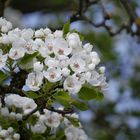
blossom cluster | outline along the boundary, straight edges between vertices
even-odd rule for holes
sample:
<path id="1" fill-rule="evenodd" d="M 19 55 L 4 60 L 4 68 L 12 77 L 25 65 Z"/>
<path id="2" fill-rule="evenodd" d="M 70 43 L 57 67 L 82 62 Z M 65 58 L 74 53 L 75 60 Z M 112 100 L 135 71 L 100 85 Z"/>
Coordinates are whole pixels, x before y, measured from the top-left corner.
<path id="1" fill-rule="evenodd" d="M 4 99 L 1 98 L 0 107 L 0 117 L 4 117 L 10 120 L 21 121 L 21 122 L 27 119 L 26 125 L 26 129 L 30 129 L 33 134 L 41 134 L 46 132 L 49 127 L 52 130 L 57 130 L 62 123 L 65 129 L 64 133 L 68 140 L 87 140 L 88 138 L 82 128 L 80 122 L 77 127 L 68 119 L 69 117 L 79 119 L 77 115 L 73 114 L 65 115 L 65 114 L 53 111 L 47 108 L 48 106 L 48 100 L 51 100 L 51 94 L 53 93 L 57 93 L 56 89 L 59 91 L 63 91 L 68 92 L 68 98 L 71 99 L 71 95 L 78 95 L 79 90 L 80 91 L 84 84 L 88 84 L 92 86 L 92 87 L 96 87 L 102 90 L 107 86 L 105 74 L 105 67 L 99 66 L 100 60 L 99 56 L 97 52 L 93 50 L 95 48 L 89 43 L 83 44 L 80 37 L 78 33 L 69 31 L 66 35 L 62 30 L 57 30 L 53 33 L 49 28 L 41 29 L 35 31 L 31 29 L 20 29 L 18 28 L 12 29 L 12 24 L 4 19 L 0 17 L 0 34 L 1 32 L 0 41 L 0 71 L 3 77 L 3 80 L 7 76 L 10 82 L 9 84 L 13 91 L 19 92 L 22 94 L 12 93 L 5 93 Z M 20 79 L 19 77 L 19 81 L 13 81 L 13 75 L 23 70 L 26 75 L 22 81 L 24 81 L 21 88 L 16 90 L 16 85 L 18 89 L 19 87 Z M 53 89 L 53 92 L 47 89 L 46 91 L 43 90 L 44 86 L 51 84 L 53 85 L 58 85 L 61 87 Z M 36 118 L 34 123 L 31 123 L 30 120 L 33 116 Z M 28 91 L 33 95 L 28 97 Z M 58 108 L 58 110 L 65 111 L 65 108 L 62 109 Z M 12 82 L 15 82 L 14 86 L 11 86 Z M 34 101 L 34 99 L 34 94 L 36 97 Z M 47 88 L 51 88 L 51 86 Z"/>
<path id="2" fill-rule="evenodd" d="M 7 34 L 3 33 L 0 39 L 0 43 L 2 44 L 11 46 L 10 50 L 5 55 L 1 49 L 0 52 L 0 68 L 5 67 L 6 62 L 8 58 L 16 62 L 23 58 L 27 54 L 32 54 L 36 52 L 42 57 L 41 61 L 36 57 L 30 65 L 32 71 L 28 75 L 25 83 L 28 88 L 33 91 L 38 91 L 43 83 L 44 78 L 53 83 L 59 82 L 59 81 L 63 83 L 63 88 L 70 93 L 74 94 L 79 92 L 81 88 L 84 83 L 88 83 L 96 87 L 101 87 L 103 90 L 106 86 L 106 79 L 104 75 L 105 67 L 99 67 L 96 71 L 96 66 L 100 63 L 100 59 L 97 52 L 93 51 L 93 45 L 87 43 L 83 45 L 78 34 L 76 33 L 68 33 L 64 39 L 63 35 L 63 31 L 57 29 L 54 33 L 48 28 L 35 31 L 31 29 L 25 29 L 21 30 L 17 28 L 8 32 Z"/>
<path id="3" fill-rule="evenodd" d="M 3 140 L 19 140 L 20 139 L 20 135 L 17 133 L 15 133 L 13 128 L 11 127 L 10 127 L 6 130 L 7 129 L 2 129 L 1 125 L 0 128 L 0 139 Z"/>

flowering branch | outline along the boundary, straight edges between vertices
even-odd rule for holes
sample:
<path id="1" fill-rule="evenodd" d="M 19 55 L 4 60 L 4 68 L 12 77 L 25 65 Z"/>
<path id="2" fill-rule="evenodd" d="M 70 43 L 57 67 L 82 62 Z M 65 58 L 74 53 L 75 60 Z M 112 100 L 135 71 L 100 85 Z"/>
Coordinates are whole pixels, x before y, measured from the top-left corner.
<path id="1" fill-rule="evenodd" d="M 0 50 L 0 90 L 1 94 L 0 107 L 0 115 L 9 121 L 13 120 L 16 124 L 14 128 L 18 133 L 17 138 L 14 137 L 15 140 L 24 139 L 29 139 L 35 134 L 42 134 L 47 133 L 47 138 L 49 137 L 51 132 L 45 131 L 49 128 L 58 128 L 62 120 L 66 129 L 64 131 L 65 135 L 69 140 L 69 135 L 66 130 L 72 129 L 77 132 L 82 137 L 87 140 L 87 136 L 81 128 L 79 124 L 78 116 L 74 112 L 74 107 L 80 110 L 87 110 L 88 107 L 85 101 L 95 99 L 103 99 L 103 94 L 95 89 L 99 86 L 102 91 L 107 85 L 105 75 L 105 67 L 99 66 L 100 60 L 99 56 L 90 43 L 83 44 L 79 34 L 76 32 L 70 32 L 68 24 L 64 26 L 63 30 L 53 32 L 48 28 L 42 29 L 35 31 L 31 29 L 12 29 L 12 24 L 1 17 L 1 37 L 0 44 L 2 47 Z M 63 107 L 57 109 L 53 107 L 56 103 Z M 81 16 L 83 9 L 79 9 L 79 15 Z M 10 84 L 6 83 L 6 80 L 10 80 Z M 26 87 L 27 91 L 22 90 Z M 13 125 L 12 121 L 9 125 Z M 79 5 L 82 6 L 83 2 Z"/>
<path id="2" fill-rule="evenodd" d="M 120 0 L 120 1 L 123 5 L 125 8 L 127 12 L 130 17 L 130 23 L 125 24 L 127 23 L 122 24 L 118 30 L 114 31 L 107 25 L 106 26 L 106 21 L 109 20 L 111 20 L 111 15 L 108 13 L 106 11 L 100 0 L 95 1 L 85 0 L 85 4 L 83 4 L 84 2 L 81 4 L 81 0 L 79 0 L 79 9 L 76 14 L 72 15 L 70 19 L 70 21 L 71 23 L 79 20 L 85 21 L 93 26 L 97 28 L 100 27 L 104 27 L 106 29 L 110 36 L 114 36 L 118 34 L 122 31 L 125 30 L 133 36 L 135 35 L 138 36 L 140 35 L 140 29 L 139 18 L 133 10 L 130 4 L 125 0 Z M 101 5 L 102 9 L 104 18 L 102 22 L 97 24 L 93 22 L 93 21 L 89 19 L 85 16 L 84 15 L 84 14 L 87 10 L 89 6 L 90 7 L 92 5 L 98 4 L 99 3 Z M 137 32 L 134 32 L 131 28 L 133 22 L 136 23 L 136 24 L 138 28 Z M 82 11 L 83 13 L 81 13 Z"/>

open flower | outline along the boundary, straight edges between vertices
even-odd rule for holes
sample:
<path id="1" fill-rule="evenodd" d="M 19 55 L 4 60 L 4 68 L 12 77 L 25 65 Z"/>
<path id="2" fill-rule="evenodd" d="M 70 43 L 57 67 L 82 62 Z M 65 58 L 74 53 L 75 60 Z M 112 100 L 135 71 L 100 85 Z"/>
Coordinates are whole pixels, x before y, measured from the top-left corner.
<path id="1" fill-rule="evenodd" d="M 60 58 L 64 58 L 69 55 L 72 51 L 72 48 L 70 47 L 68 47 L 68 45 L 66 41 L 62 38 L 56 38 L 54 41 L 54 47 L 53 48 L 54 54 Z"/>
<path id="2" fill-rule="evenodd" d="M 54 112 L 48 111 L 50 110 L 45 110 L 45 119 L 46 117 L 45 121 L 44 121 L 47 126 L 56 128 L 60 125 L 60 121 L 61 117 L 60 114 Z"/>
<path id="3" fill-rule="evenodd" d="M 26 51 L 26 48 L 25 50 L 24 46 L 26 42 L 25 40 L 21 39 L 18 40 L 14 42 L 13 42 L 12 46 L 14 46 L 10 49 L 9 53 L 9 57 L 14 60 L 16 60 L 23 57 Z"/>
<path id="4" fill-rule="evenodd" d="M 55 68 L 51 67 L 46 70 L 48 71 L 43 71 L 43 73 L 46 79 L 47 77 L 48 81 L 52 82 L 56 82 L 60 80 L 61 80 L 62 76 L 62 74 L 61 76 L 62 72 L 60 68 L 59 67 Z"/>
<path id="5" fill-rule="evenodd" d="M 28 75 L 28 76 L 26 80 L 26 84 L 29 88 L 30 90 L 34 91 L 38 91 L 39 90 L 41 85 L 43 82 L 43 76 L 42 72 L 33 72 L 29 74 Z"/>
<path id="6" fill-rule="evenodd" d="M 76 73 L 80 73 L 85 71 L 86 70 L 85 65 L 86 65 L 85 61 L 81 58 L 80 57 L 79 55 L 74 55 L 70 60 L 70 66 L 72 70 Z"/>
<path id="7" fill-rule="evenodd" d="M 75 94 L 79 92 L 81 88 L 81 84 L 78 80 L 78 78 L 74 75 L 70 76 L 68 76 L 65 80 L 63 86 L 64 86 L 64 90 L 65 90 L 72 94 Z"/>

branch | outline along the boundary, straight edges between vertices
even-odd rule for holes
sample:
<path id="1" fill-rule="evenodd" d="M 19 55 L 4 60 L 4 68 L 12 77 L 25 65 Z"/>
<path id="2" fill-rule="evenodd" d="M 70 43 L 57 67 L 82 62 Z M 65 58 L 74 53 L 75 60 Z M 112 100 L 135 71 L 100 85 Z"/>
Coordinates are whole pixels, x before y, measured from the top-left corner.
<path id="1" fill-rule="evenodd" d="M 49 108 L 46 108 L 49 110 L 53 112 L 56 112 L 62 115 L 63 116 L 67 115 L 65 114 L 70 114 L 74 113 L 74 109 L 72 108 L 71 108 L 64 110 L 58 110 L 53 107 Z"/>
<path id="2" fill-rule="evenodd" d="M 130 4 L 128 0 L 120 0 L 120 1 L 124 7 L 126 11 L 127 12 L 129 17 L 130 17 L 131 22 L 135 21 L 135 20 L 137 17 L 136 13 L 135 13 Z"/>

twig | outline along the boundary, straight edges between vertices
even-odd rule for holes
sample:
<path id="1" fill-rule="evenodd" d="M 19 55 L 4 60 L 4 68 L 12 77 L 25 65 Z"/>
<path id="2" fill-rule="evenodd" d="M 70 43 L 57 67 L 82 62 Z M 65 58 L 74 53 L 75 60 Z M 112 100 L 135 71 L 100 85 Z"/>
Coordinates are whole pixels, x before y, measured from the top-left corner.
<path id="1" fill-rule="evenodd" d="M 74 113 L 74 109 L 72 108 L 65 110 L 60 110 L 56 109 L 53 107 L 49 108 L 46 108 L 49 110 L 53 112 L 56 112 L 62 115 L 63 116 L 67 115 L 65 114 L 70 114 Z"/>

